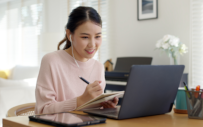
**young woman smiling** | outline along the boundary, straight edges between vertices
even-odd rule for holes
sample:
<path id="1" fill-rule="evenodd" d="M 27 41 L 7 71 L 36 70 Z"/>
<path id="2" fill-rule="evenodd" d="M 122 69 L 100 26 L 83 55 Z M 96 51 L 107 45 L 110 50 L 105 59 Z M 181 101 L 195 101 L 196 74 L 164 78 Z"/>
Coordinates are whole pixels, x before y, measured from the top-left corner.
<path id="1" fill-rule="evenodd" d="M 58 46 L 58 50 L 47 54 L 42 58 L 40 70 L 38 77 L 36 89 L 36 99 L 35 114 L 50 113 L 62 112 L 75 110 L 79 106 L 96 97 L 103 93 L 105 87 L 104 68 L 102 64 L 92 58 L 98 50 L 101 45 L 102 41 L 102 22 L 100 17 L 98 13 L 93 8 L 89 7 L 78 7 L 71 12 L 68 22 L 66 26 L 66 34 L 64 39 L 60 42 Z M 118 98 L 114 98 L 114 100 L 101 103 L 104 108 L 114 108 L 118 102 Z M 80 75 L 91 83 L 88 85 L 79 78 Z M 60 46 L 65 42 L 64 50 L 60 50 Z"/>

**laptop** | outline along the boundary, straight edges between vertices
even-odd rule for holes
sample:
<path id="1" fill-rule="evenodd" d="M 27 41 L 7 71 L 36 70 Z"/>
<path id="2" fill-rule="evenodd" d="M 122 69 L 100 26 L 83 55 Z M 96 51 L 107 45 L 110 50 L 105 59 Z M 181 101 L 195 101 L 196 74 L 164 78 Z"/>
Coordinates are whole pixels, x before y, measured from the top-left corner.
<path id="1" fill-rule="evenodd" d="M 172 109 L 173 105 L 178 89 L 183 72 L 184 68 L 184 65 L 133 65 L 131 68 L 130 73 L 125 90 L 125 93 L 121 104 L 120 107 L 115 108 L 103 109 L 91 109 L 84 111 L 86 113 L 116 119 L 125 119 L 139 117 L 149 116 L 163 114 L 170 112 Z"/>

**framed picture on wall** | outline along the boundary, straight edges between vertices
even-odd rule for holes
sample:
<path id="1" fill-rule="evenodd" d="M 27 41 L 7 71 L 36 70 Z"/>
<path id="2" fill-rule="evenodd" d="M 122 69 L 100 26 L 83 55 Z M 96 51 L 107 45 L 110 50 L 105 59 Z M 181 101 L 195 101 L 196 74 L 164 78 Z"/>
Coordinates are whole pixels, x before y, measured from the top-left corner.
<path id="1" fill-rule="evenodd" d="M 138 20 L 143 20 L 154 19 L 158 18 L 158 0 L 137 0 L 137 16 Z"/>

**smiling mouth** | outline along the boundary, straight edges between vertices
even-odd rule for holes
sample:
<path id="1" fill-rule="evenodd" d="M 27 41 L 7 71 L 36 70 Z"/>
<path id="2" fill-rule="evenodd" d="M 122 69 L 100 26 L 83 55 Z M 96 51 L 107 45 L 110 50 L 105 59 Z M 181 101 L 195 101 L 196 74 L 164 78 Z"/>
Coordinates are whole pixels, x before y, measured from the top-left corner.
<path id="1" fill-rule="evenodd" d="M 92 50 L 84 50 L 89 54 L 93 54 L 95 50 L 96 49 Z"/>

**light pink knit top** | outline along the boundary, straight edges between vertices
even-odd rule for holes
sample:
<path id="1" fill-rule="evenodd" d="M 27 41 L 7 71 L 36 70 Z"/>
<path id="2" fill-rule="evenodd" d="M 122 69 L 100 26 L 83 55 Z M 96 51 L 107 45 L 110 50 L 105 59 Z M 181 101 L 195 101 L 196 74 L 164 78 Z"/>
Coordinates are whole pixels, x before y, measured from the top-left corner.
<path id="1" fill-rule="evenodd" d="M 35 92 L 36 100 L 35 110 L 35 114 L 50 113 L 62 112 L 75 110 L 77 106 L 77 97 L 83 94 L 87 85 L 86 83 L 81 80 L 78 76 L 81 76 L 91 83 L 92 83 L 96 80 L 98 80 L 102 81 L 100 85 L 101 85 L 104 90 L 106 83 L 105 84 L 104 70 L 104 66 L 100 63 L 97 61 L 93 59 L 89 59 L 87 62 L 83 62 L 77 61 L 80 67 L 81 68 L 78 68 L 72 56 L 68 54 L 65 50 L 58 50 L 47 54 L 42 58 L 40 70 L 38 77 L 37 84 Z"/>

